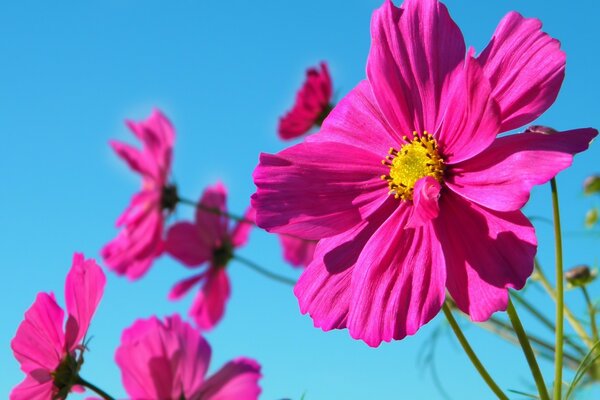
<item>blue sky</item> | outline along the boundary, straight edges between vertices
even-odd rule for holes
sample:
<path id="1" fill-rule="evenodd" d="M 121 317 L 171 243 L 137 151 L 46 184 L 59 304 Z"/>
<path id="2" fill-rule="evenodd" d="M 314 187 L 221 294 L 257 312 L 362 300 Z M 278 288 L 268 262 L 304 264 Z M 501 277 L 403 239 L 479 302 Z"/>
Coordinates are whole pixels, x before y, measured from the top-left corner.
<path id="1" fill-rule="evenodd" d="M 135 1 L 109 0 L 101 2 L 3 2 L 0 6 L 0 108 L 2 204 L 0 208 L 2 267 L 6 277 L 0 281 L 0 303 L 4 305 L 0 326 L 0 398 L 23 378 L 8 343 L 38 291 L 54 291 L 62 305 L 64 280 L 74 251 L 99 259 L 100 248 L 117 234 L 113 224 L 139 186 L 138 178 L 113 155 L 107 144 L 109 139 L 131 140 L 122 120 L 146 118 L 154 106 L 163 109 L 175 125 L 177 133 L 173 174 L 183 195 L 195 199 L 205 186 L 221 179 L 229 188 L 231 210 L 241 214 L 255 188 L 250 178 L 260 152 L 275 152 L 286 146 L 275 137 L 278 116 L 290 107 L 307 67 L 327 60 L 339 99 L 363 78 L 370 40 L 369 20 L 381 0 L 229 1 Z M 237 264 L 231 264 L 232 294 L 223 323 L 206 335 L 213 348 L 213 370 L 231 358 L 242 355 L 256 358 L 263 366 L 264 399 L 298 398 L 306 392 L 306 399 L 442 399 L 429 371 L 417 361 L 438 328 L 442 331 L 435 355 L 441 383 L 454 399 L 486 399 L 492 397 L 450 334 L 441 315 L 410 338 L 373 349 L 350 338 L 346 331 L 323 333 L 301 314 L 290 288 L 268 280 Z M 561 41 L 567 56 L 567 76 L 557 102 L 537 122 L 563 129 L 598 125 L 600 44 L 597 28 L 600 3 L 584 0 L 568 4 L 552 0 L 482 2 L 453 0 L 446 3 L 469 43 L 481 52 L 502 16 L 512 9 L 543 21 L 545 30 Z M 139 317 L 187 312 L 192 297 L 173 304 L 166 299 L 170 286 L 188 271 L 163 256 L 144 279 L 132 283 L 107 271 L 108 285 L 90 332 L 92 338 L 82 376 L 118 397 L 125 396 L 113 358 L 121 331 Z M 577 156 L 574 166 L 558 176 L 565 233 L 565 265 L 598 264 L 598 237 L 587 234 L 581 225 L 586 209 L 596 201 L 581 195 L 581 183 L 588 174 L 596 172 L 600 151 L 596 142 L 587 153 Z M 519 350 L 465 323 L 467 335 L 502 388 L 530 391 L 530 376 Z M 242 254 L 281 274 L 296 278 L 300 272 L 283 263 L 276 238 L 256 230 Z M 536 188 L 526 209 L 528 216 L 551 217 L 549 186 Z M 539 258 L 549 272 L 553 262 L 552 230 L 545 222 L 535 222 L 540 242 Z M 552 316 L 551 303 L 536 290 L 528 290 L 528 295 Z M 567 300 L 575 310 L 583 310 L 580 293 L 568 292 Z M 543 335 L 543 331 L 523 314 L 524 324 Z M 191 217 L 191 211 L 181 207 L 176 216 L 180 219 Z M 542 363 L 542 370 L 550 380 L 553 365 Z"/>

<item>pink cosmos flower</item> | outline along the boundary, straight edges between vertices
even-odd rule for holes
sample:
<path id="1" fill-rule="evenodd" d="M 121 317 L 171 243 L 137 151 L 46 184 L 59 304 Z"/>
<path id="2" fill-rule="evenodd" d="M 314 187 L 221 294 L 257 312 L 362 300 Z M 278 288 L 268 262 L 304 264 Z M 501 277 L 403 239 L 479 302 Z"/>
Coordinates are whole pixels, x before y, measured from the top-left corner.
<path id="1" fill-rule="evenodd" d="M 309 265 L 313 258 L 314 252 L 316 248 L 317 241 L 303 239 L 287 235 L 279 235 L 279 237 L 283 250 L 284 259 L 295 267 L 305 267 Z"/>
<path id="2" fill-rule="evenodd" d="M 333 95 L 332 84 L 328 69 L 326 63 L 320 63 L 321 70 L 314 68 L 307 69 L 306 80 L 296 96 L 296 101 L 292 109 L 284 116 L 280 118 L 278 132 L 281 139 L 288 140 L 297 137 L 309 131 L 315 125 L 320 125 L 330 111 L 332 107 L 330 103 Z"/>
<path id="3" fill-rule="evenodd" d="M 83 362 L 82 353 L 86 346 L 81 342 L 85 336 L 96 308 L 103 294 L 106 279 L 104 274 L 93 259 L 85 260 L 83 255 L 75 253 L 73 263 L 66 279 L 65 289 L 66 307 L 68 316 L 63 330 L 64 312 L 58 305 L 52 293 L 39 293 L 35 301 L 25 314 L 25 319 L 19 326 L 11 345 L 15 356 L 21 365 L 21 369 L 26 375 L 24 381 L 14 388 L 10 395 L 10 400 L 47 400 L 57 398 L 64 398 L 71 390 L 82 390 L 76 386 L 79 370 Z"/>
<path id="4" fill-rule="evenodd" d="M 573 154 L 584 151 L 597 133 L 596 129 L 581 129 L 548 135 L 533 132 L 498 137 L 499 133 L 531 122 L 553 103 L 564 76 L 565 57 L 557 41 L 541 31 L 541 22 L 511 12 L 502 20 L 486 49 L 476 58 L 466 50 L 462 35 L 444 5 L 434 0 L 408 0 L 398 9 L 390 0 L 374 12 L 371 25 L 372 44 L 367 64 L 367 80 L 360 82 L 333 110 L 318 133 L 276 155 L 262 154 L 254 175 L 257 190 L 252 199 L 257 212 L 257 225 L 270 231 L 319 241 L 313 261 L 304 272 L 295 288 L 302 313 L 309 313 L 317 326 L 324 330 L 348 328 L 350 335 L 372 346 L 413 334 L 440 311 L 447 289 L 460 309 L 476 321 L 487 320 L 493 312 L 506 309 L 509 288 L 521 289 L 532 270 L 537 244 L 533 227 L 519 209 L 527 202 L 533 185 L 543 184 L 572 163 Z"/>
<path id="5" fill-rule="evenodd" d="M 164 322 L 155 317 L 145 320 L 138 320 L 123 332 L 120 346 L 116 351 L 116 361 L 121 370 L 123 384 L 128 394 L 133 400 L 150 399 L 223 400 L 248 400 L 257 399 L 261 391 L 258 381 L 261 377 L 260 366 L 256 361 L 246 358 L 238 358 L 229 362 L 212 376 L 205 380 L 211 357 L 211 349 L 208 343 L 190 324 L 183 322 L 177 314 L 166 318 Z"/>
<path id="6" fill-rule="evenodd" d="M 168 184 L 174 138 L 174 130 L 169 120 L 158 110 L 154 110 L 148 119 L 139 123 L 127 121 L 129 128 L 142 143 L 142 149 L 137 149 L 127 144 L 115 141 L 110 143 L 117 155 L 125 161 L 130 168 L 142 176 L 142 190 L 133 197 L 129 206 L 116 222 L 117 226 L 122 228 L 117 237 L 103 248 L 101 253 L 107 265 L 117 273 L 132 279 L 138 279 L 148 270 L 152 263 L 163 251 L 163 237 L 164 211 L 173 211 L 178 199 L 175 186 Z"/>
<path id="7" fill-rule="evenodd" d="M 229 229 L 229 219 L 222 214 L 227 212 L 226 203 L 226 188 L 220 183 L 205 189 L 200 201 L 201 207 L 197 207 L 195 223 L 183 222 L 175 224 L 168 230 L 165 249 L 168 253 L 188 267 L 197 267 L 207 263 L 206 268 L 200 273 L 182 281 L 175 285 L 169 295 L 170 300 L 179 299 L 197 284 L 202 285 L 190 310 L 189 314 L 201 329 L 206 330 L 210 329 L 218 323 L 224 314 L 225 306 L 230 294 L 230 284 L 225 268 L 233 256 L 235 249 L 245 245 L 253 224 L 242 222 Z M 217 210 L 221 213 L 206 211 L 210 209 Z"/>

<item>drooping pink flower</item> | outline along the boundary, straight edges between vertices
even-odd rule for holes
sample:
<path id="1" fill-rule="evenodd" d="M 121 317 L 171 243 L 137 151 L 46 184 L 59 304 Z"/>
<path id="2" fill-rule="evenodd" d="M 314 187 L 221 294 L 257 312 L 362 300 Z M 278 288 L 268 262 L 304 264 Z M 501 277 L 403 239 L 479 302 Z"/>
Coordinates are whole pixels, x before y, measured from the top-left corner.
<path id="1" fill-rule="evenodd" d="M 65 287 L 66 308 L 68 316 L 64 326 L 64 311 L 58 305 L 52 293 L 39 293 L 34 303 L 26 312 L 24 321 L 20 325 L 10 345 L 26 376 L 23 382 L 14 388 L 10 395 L 10 400 L 48 400 L 65 396 L 75 388 L 78 372 L 83 362 L 82 353 L 85 347 L 82 343 L 96 308 L 103 294 L 106 279 L 102 271 L 92 259 L 85 260 L 83 255 L 75 253 L 73 263 L 67 276 Z"/>
<path id="2" fill-rule="evenodd" d="M 226 270 L 227 264 L 233 256 L 235 249 L 246 244 L 252 226 L 251 222 L 240 222 L 230 229 L 229 218 L 223 214 L 227 212 L 226 203 L 226 188 L 220 183 L 205 189 L 199 203 L 201 206 L 196 208 L 195 223 L 181 222 L 174 225 L 168 230 L 165 249 L 172 256 L 189 267 L 207 266 L 202 272 L 180 282 L 174 286 L 169 295 L 172 300 L 179 299 L 197 284 L 201 285 L 189 313 L 201 329 L 208 330 L 215 326 L 221 319 L 225 310 L 225 306 L 230 294 L 230 285 Z"/>
<path id="3" fill-rule="evenodd" d="M 313 259 L 315 248 L 316 250 L 317 241 L 311 240 L 307 240 L 287 235 L 278 235 L 283 249 L 283 255 L 285 260 L 294 266 L 299 267 L 307 267 Z"/>
<path id="4" fill-rule="evenodd" d="M 466 50 L 462 34 L 442 4 L 434 0 L 406 0 L 400 9 L 388 0 L 372 17 L 372 44 L 367 64 L 367 80 L 360 82 L 333 110 L 318 133 L 276 155 L 262 154 L 253 178 L 258 189 L 251 200 L 257 211 L 257 225 L 270 231 L 319 241 L 313 261 L 304 272 L 295 288 L 302 313 L 309 313 L 317 326 L 324 330 L 348 328 L 350 335 L 372 346 L 413 334 L 440 311 L 447 289 L 459 308 L 476 321 L 487 320 L 493 312 L 506 309 L 509 288 L 521 289 L 531 272 L 537 245 L 534 228 L 520 210 L 527 201 L 533 186 L 544 183 L 571 164 L 573 155 L 586 149 L 598 132 L 593 129 L 581 129 L 548 135 L 532 132 L 498 137 L 499 133 L 529 123 L 549 107 L 556 97 L 564 75 L 565 57 L 557 41 L 541 31 L 541 22 L 511 12 L 503 19 L 486 49 L 476 58 Z"/>
<path id="5" fill-rule="evenodd" d="M 280 138 L 287 140 L 295 138 L 309 131 L 313 126 L 321 124 L 332 108 L 331 102 L 333 93 L 332 83 L 326 63 L 322 62 L 320 65 L 321 69 L 313 68 L 308 69 L 306 73 L 306 80 L 296 96 L 296 100 L 291 110 L 287 112 L 285 116 L 281 117 L 279 122 L 278 131 Z"/>
<path id="6" fill-rule="evenodd" d="M 164 244 L 163 237 L 164 213 L 174 209 L 178 199 L 175 186 L 167 184 L 170 172 L 174 137 L 174 130 L 169 120 L 159 110 L 155 110 L 147 120 L 140 122 L 127 121 L 127 125 L 133 133 L 142 143 L 142 148 L 138 149 L 127 144 L 115 141 L 110 143 L 117 155 L 123 159 L 131 169 L 142 176 L 142 190 L 134 195 L 129 206 L 116 222 L 117 227 L 122 228 L 117 237 L 102 249 L 102 255 L 107 265 L 118 274 L 125 275 L 131 279 L 138 279 L 149 269 L 154 259 L 162 254 Z"/>
<path id="7" fill-rule="evenodd" d="M 121 370 L 123 384 L 131 400 L 154 399 L 218 400 L 250 400 L 257 399 L 261 391 L 258 381 L 261 377 L 260 366 L 256 361 L 246 358 L 238 358 L 229 362 L 212 376 L 205 380 L 211 357 L 211 349 L 207 341 L 189 324 L 181 320 L 177 314 L 166 318 L 164 322 L 155 317 L 145 320 L 138 320 L 123 332 L 120 346 L 116 351 L 116 361 Z"/>

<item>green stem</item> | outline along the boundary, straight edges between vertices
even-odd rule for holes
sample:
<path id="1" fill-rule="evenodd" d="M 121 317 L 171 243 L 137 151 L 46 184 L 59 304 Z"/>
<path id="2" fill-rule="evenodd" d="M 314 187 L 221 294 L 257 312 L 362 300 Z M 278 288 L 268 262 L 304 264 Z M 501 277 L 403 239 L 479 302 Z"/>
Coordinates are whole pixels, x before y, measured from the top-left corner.
<path id="1" fill-rule="evenodd" d="M 238 215 L 223 211 L 213 207 L 208 207 L 200 203 L 191 200 L 178 197 L 177 201 L 179 203 L 195 207 L 204 211 L 218 215 L 221 215 L 233 220 L 250 224 L 255 225 L 254 221 L 247 219 Z"/>
<path id="2" fill-rule="evenodd" d="M 105 400 L 115 400 L 115 398 L 114 398 L 96 386 L 80 377 L 78 377 L 76 383 L 77 384 L 85 387 L 91 390 L 100 396 Z"/>
<path id="3" fill-rule="evenodd" d="M 236 254 L 232 258 L 243 264 L 257 272 L 269 278 L 282 283 L 293 286 L 297 283 L 291 279 L 274 273 L 262 267 L 250 260 Z"/>
<path id="4" fill-rule="evenodd" d="M 556 305 L 555 356 L 554 395 L 552 400 L 560 400 L 562 395 L 562 373 L 563 363 L 564 309 L 563 265 L 562 244 L 558 194 L 556 179 L 552 177 L 551 182 L 551 186 L 553 211 L 555 242 L 556 274 Z"/>
<path id="5" fill-rule="evenodd" d="M 549 400 L 550 398 L 544 381 L 532 348 L 527 335 L 518 316 L 517 312 L 509 297 L 507 309 L 507 313 L 525 356 L 537 387 L 541 400 Z"/>
<path id="6" fill-rule="evenodd" d="M 476 369 L 488 386 L 500 400 L 509 400 L 499 387 L 491 377 L 474 352 L 460 328 L 449 307 L 447 302 L 444 302 L 442 309 L 450 325 L 462 347 Z"/>
<path id="7" fill-rule="evenodd" d="M 600 340 L 596 323 L 596 311 L 588 292 L 585 286 L 581 286 L 581 288 L 587 304 L 590 317 L 590 321 L 593 339 L 596 343 Z"/>

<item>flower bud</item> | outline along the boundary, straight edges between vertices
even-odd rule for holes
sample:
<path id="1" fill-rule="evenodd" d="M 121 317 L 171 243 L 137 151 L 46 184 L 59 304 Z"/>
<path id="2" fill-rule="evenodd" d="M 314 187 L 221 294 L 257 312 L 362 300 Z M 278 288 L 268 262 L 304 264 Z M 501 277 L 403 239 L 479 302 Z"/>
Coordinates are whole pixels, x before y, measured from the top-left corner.
<path id="1" fill-rule="evenodd" d="M 595 269 L 591 270 L 589 266 L 585 265 L 581 265 L 573 268 L 565 272 L 565 278 L 568 284 L 569 288 L 577 287 L 581 287 L 586 285 L 590 283 L 596 278 L 597 274 L 597 270 Z"/>
<path id="2" fill-rule="evenodd" d="M 594 227 L 598 221 L 599 216 L 598 214 L 598 210 L 597 208 L 593 208 L 587 211 L 585 218 L 585 224 L 586 228 L 590 229 Z"/>
<path id="3" fill-rule="evenodd" d="M 594 175 L 590 176 L 585 179 L 583 184 L 584 194 L 589 195 L 593 194 L 598 193 L 600 192 L 600 175 Z"/>
<path id="4" fill-rule="evenodd" d="M 554 129 L 550 127 L 539 125 L 532 125 L 527 128 L 525 132 L 528 133 L 539 133 L 548 135 L 557 133 L 558 132 Z"/>

